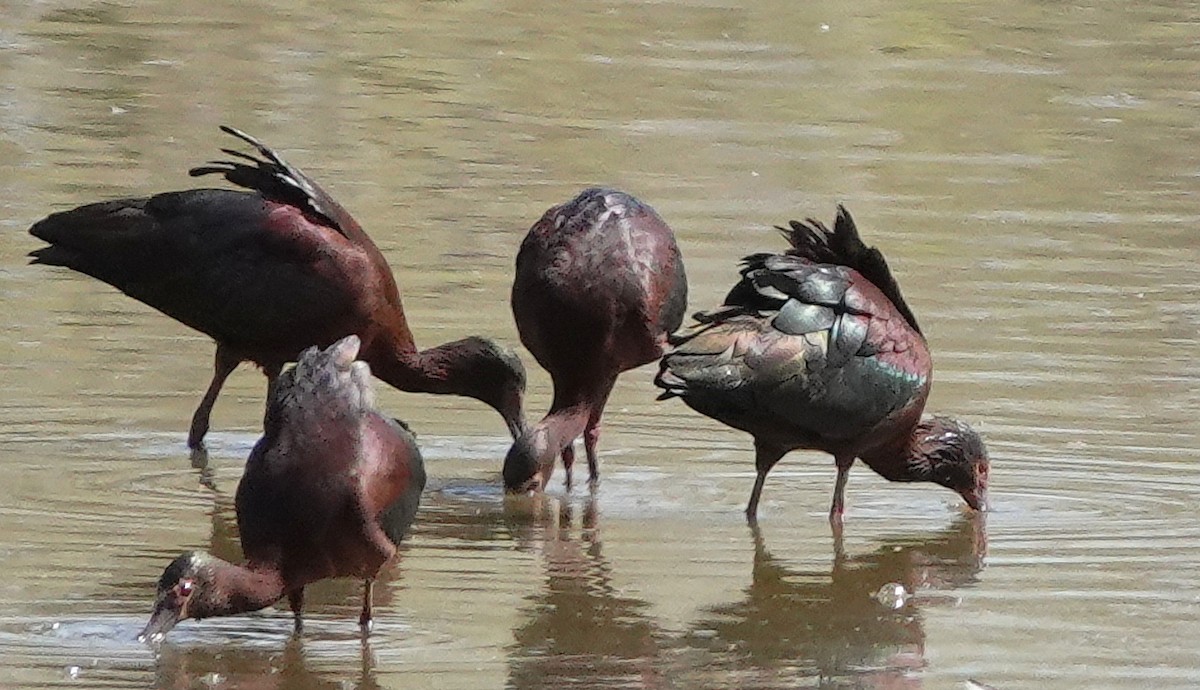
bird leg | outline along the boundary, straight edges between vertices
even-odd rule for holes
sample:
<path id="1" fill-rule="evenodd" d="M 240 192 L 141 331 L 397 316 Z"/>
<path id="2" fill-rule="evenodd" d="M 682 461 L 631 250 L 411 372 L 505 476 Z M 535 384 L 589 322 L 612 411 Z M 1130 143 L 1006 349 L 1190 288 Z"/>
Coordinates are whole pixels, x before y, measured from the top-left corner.
<path id="1" fill-rule="evenodd" d="M 210 416 L 221 388 L 228 377 L 236 368 L 242 360 L 223 346 L 218 344 L 214 359 L 214 375 L 202 400 L 194 413 L 188 437 L 188 447 L 194 449 L 203 448 L 203 439 L 209 429 L 210 423 Z"/>
<path id="2" fill-rule="evenodd" d="M 589 485 L 594 487 L 599 481 L 597 447 L 600 434 L 600 418 L 604 408 L 597 408 L 591 415 L 584 433 L 584 442 L 589 472 Z"/>
<path id="3" fill-rule="evenodd" d="M 753 526 L 757 524 L 757 509 L 764 483 L 767 475 L 772 467 L 782 458 L 786 451 L 777 447 L 765 444 L 756 439 L 755 443 L 757 476 L 746 512 L 747 521 Z"/>
<path id="4" fill-rule="evenodd" d="M 589 472 L 589 483 L 594 489 L 599 480 L 597 447 L 600 434 L 600 424 L 604 409 L 615 382 L 616 378 L 614 377 L 607 381 L 600 394 L 592 406 L 584 433 L 584 444 L 587 457 Z"/>
<path id="5" fill-rule="evenodd" d="M 844 491 L 847 483 L 849 471 L 855 459 L 854 455 L 848 456 L 835 456 L 835 462 L 837 469 L 837 475 L 829 519 L 832 525 L 840 526 L 844 517 Z"/>
<path id="6" fill-rule="evenodd" d="M 300 587 L 289 591 L 287 595 L 294 619 L 294 632 L 298 634 L 303 631 L 303 626 L 302 613 L 304 598 L 304 588 Z"/>
<path id="7" fill-rule="evenodd" d="M 377 662 L 373 654 L 368 636 L 363 634 L 360 640 L 360 656 L 361 668 L 360 683 L 355 687 L 364 688 L 375 688 L 380 687 L 374 681 L 374 670 Z"/>
<path id="8" fill-rule="evenodd" d="M 536 467 L 534 474 L 521 486 L 521 491 L 543 491 L 548 486 L 560 456 L 566 469 L 570 472 L 575 457 L 572 445 L 575 439 L 583 433 L 589 410 L 585 403 L 563 400 L 561 388 L 556 382 L 556 397 L 549 412 L 528 434 L 525 442 L 531 445 Z"/>
<path id="9" fill-rule="evenodd" d="M 564 447 L 561 454 L 562 462 L 564 467 L 565 475 L 564 484 L 568 493 L 572 487 L 572 471 L 575 455 L 573 441 L 565 447 Z"/>
<path id="10" fill-rule="evenodd" d="M 359 620 L 359 624 L 365 634 L 371 631 L 372 625 L 372 603 L 373 579 L 364 579 L 363 600 L 363 604 Z"/>

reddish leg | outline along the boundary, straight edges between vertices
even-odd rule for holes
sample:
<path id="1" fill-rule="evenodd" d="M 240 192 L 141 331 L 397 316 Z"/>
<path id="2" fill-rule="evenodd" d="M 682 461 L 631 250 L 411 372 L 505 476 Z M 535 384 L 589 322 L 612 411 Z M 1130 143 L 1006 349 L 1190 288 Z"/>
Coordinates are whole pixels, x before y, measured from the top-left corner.
<path id="1" fill-rule="evenodd" d="M 194 449 L 203 448 L 203 439 L 209 429 L 211 413 L 223 384 L 228 377 L 236 368 L 242 360 L 218 344 L 214 359 L 214 375 L 204 396 L 193 416 L 188 438 L 188 447 Z"/>
<path id="2" fill-rule="evenodd" d="M 837 476 L 829 518 L 831 523 L 836 526 L 840 526 L 844 517 L 844 493 L 848 478 L 848 473 L 855 460 L 855 456 L 835 456 L 835 462 L 837 469 Z"/>
<path id="3" fill-rule="evenodd" d="M 593 487 L 599 482 L 598 460 L 597 447 L 600 434 L 600 424 L 604 409 L 616 379 L 612 378 L 608 382 L 602 393 L 593 406 L 584 432 L 584 442 L 589 471 L 589 482 Z"/>

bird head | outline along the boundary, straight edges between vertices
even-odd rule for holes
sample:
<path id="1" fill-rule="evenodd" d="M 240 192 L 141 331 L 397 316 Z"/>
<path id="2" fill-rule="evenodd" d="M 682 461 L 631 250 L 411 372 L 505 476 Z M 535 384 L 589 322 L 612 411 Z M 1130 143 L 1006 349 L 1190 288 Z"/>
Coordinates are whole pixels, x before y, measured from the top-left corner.
<path id="1" fill-rule="evenodd" d="M 502 473 L 506 492 L 523 494 L 543 489 L 547 478 L 546 464 L 552 470 L 556 452 L 552 452 L 547 446 L 547 436 L 544 429 L 539 426 L 526 432 L 516 439 L 506 455 Z"/>
<path id="2" fill-rule="evenodd" d="M 516 439 L 527 431 L 523 407 L 526 378 L 525 368 L 515 353 L 502 348 L 492 341 L 478 337 L 469 337 L 434 349 L 451 355 L 458 360 L 456 367 L 450 367 L 460 379 L 459 386 L 465 395 L 484 402 L 500 413 L 512 437 Z"/>
<path id="3" fill-rule="evenodd" d="M 931 481 L 957 492 L 973 510 L 984 511 L 988 508 L 987 495 L 990 461 L 983 441 L 979 434 L 967 424 L 948 417 L 933 416 L 921 422 L 917 431 L 917 452 L 914 457 L 924 480 Z"/>
<path id="4" fill-rule="evenodd" d="M 208 612 L 207 600 L 212 590 L 212 557 L 203 552 L 187 552 L 174 559 L 166 568 L 158 581 L 154 609 L 149 621 L 137 638 L 141 641 L 158 641 L 178 623 L 189 618 L 204 618 Z"/>

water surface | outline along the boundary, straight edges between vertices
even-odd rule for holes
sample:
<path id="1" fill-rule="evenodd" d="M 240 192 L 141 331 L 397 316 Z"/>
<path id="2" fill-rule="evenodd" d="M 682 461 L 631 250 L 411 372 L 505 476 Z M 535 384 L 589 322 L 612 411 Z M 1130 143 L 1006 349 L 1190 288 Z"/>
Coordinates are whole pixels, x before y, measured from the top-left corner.
<path id="1" fill-rule="evenodd" d="M 1197 443 L 1200 177 L 1200 9 L 1189 3 L 813 3 L 689 0 L 681 3 L 383 2 L 325 4 L 0 2 L 0 365 L 0 684 L 6 687 L 369 688 L 962 688 L 970 678 L 1001 689 L 1200 686 L 1200 613 Z M 311 588 L 306 634 L 293 640 L 287 611 L 182 625 L 157 652 L 135 642 L 163 564 L 185 548 L 238 557 L 232 495 L 259 423 L 265 380 L 247 367 L 232 376 L 214 414 L 210 465 L 195 469 L 183 444 L 187 423 L 211 372 L 211 342 L 93 280 L 58 269 L 26 265 L 27 227 L 46 213 L 99 199 L 194 186 L 185 171 L 233 142 L 216 130 L 227 122 L 261 137 L 331 190 L 371 233 L 395 269 L 419 344 L 430 345 L 478 332 L 518 346 L 506 299 L 519 238 L 544 209 L 592 183 L 617 185 L 652 203 L 679 234 L 696 309 L 714 305 L 733 280 L 740 255 L 781 246 L 770 226 L 803 215 L 831 220 L 836 202 L 848 204 L 867 240 L 884 250 L 929 338 L 937 366 L 930 408 L 966 417 L 984 432 L 993 458 L 991 515 L 965 516 L 952 493 L 929 487 L 890 485 L 860 467 L 851 476 L 845 537 L 835 540 L 824 518 L 835 476 L 829 457 L 797 452 L 776 466 L 764 492 L 759 533 L 741 517 L 754 475 L 750 439 L 669 402 L 655 403 L 649 367 L 621 378 L 605 417 L 601 485 L 594 496 L 556 484 L 538 501 L 504 501 L 498 486 L 505 431 L 496 415 L 474 401 L 380 391 L 380 404 L 418 430 L 432 479 L 412 539 L 376 589 L 377 627 L 364 647 L 355 625 L 359 584 L 335 581 Z M 531 371 L 529 402 L 535 418 L 549 405 L 549 379 L 520 351 Z M 896 611 L 873 597 L 898 582 L 914 595 Z"/>

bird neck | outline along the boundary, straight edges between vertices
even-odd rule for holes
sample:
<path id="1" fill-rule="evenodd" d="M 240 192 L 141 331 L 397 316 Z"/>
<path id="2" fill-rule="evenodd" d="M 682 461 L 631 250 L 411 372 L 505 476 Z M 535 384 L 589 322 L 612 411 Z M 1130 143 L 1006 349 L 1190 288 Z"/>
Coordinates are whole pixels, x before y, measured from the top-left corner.
<path id="1" fill-rule="evenodd" d="M 279 570 L 274 567 L 257 567 L 252 564 L 237 565 L 214 558 L 209 568 L 206 586 L 189 605 L 189 617 L 198 618 L 239 614 L 259 610 L 271 605 L 281 599 L 285 592 L 285 584 Z"/>
<path id="2" fill-rule="evenodd" d="M 460 395 L 481 401 L 501 413 L 514 439 L 526 431 L 523 407 L 525 376 L 523 367 L 515 355 L 501 350 L 491 341 L 472 336 L 417 352 L 411 340 L 396 339 L 378 344 L 360 358 L 369 362 L 375 375 L 397 389 L 413 392 Z"/>
<path id="3" fill-rule="evenodd" d="M 402 332 L 374 341 L 360 351 L 360 358 L 369 362 L 375 375 L 397 389 L 414 392 L 463 395 L 476 398 L 495 406 L 497 402 L 487 399 L 490 384 L 498 384 L 495 368 L 500 359 L 495 345 L 489 341 L 472 336 L 418 351 L 406 327 Z"/>
<path id="4" fill-rule="evenodd" d="M 530 430 L 518 437 L 505 458 L 503 473 L 506 487 L 511 490 L 523 491 L 527 481 L 541 473 L 543 483 L 552 471 L 557 456 L 584 431 L 590 415 L 591 407 L 583 403 L 566 407 L 554 408 Z"/>
<path id="5" fill-rule="evenodd" d="M 551 410 L 534 428 L 530 435 L 534 438 L 536 457 L 542 462 L 552 462 L 562 451 L 584 432 L 592 407 L 585 402 L 579 402 L 568 406 Z"/>
<path id="6" fill-rule="evenodd" d="M 554 396 L 550 410 L 530 434 L 534 439 L 536 455 L 542 462 L 551 461 L 585 431 L 589 419 L 595 410 L 602 410 L 615 382 L 615 376 L 593 376 L 583 372 L 576 372 L 577 376 L 572 379 L 556 379 L 554 383 Z"/>
<path id="7" fill-rule="evenodd" d="M 451 386 L 452 370 L 449 353 L 434 348 L 422 352 L 417 350 L 410 336 L 406 338 L 397 336 L 377 341 L 364 348 L 360 357 L 370 363 L 373 374 L 395 388 L 412 392 L 437 393 L 448 393 Z"/>
<path id="8" fill-rule="evenodd" d="M 859 454 L 860 459 L 874 471 L 889 481 L 898 482 L 922 482 L 931 480 L 937 460 L 931 453 L 931 449 L 927 443 L 928 429 L 919 424 L 909 428 L 908 433 L 900 434 L 888 442 Z"/>

